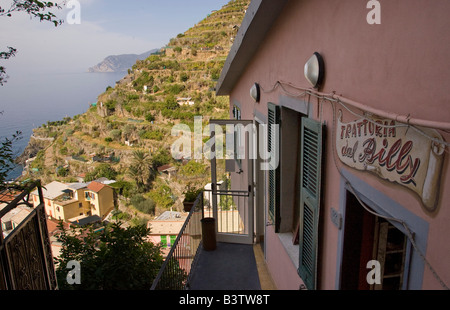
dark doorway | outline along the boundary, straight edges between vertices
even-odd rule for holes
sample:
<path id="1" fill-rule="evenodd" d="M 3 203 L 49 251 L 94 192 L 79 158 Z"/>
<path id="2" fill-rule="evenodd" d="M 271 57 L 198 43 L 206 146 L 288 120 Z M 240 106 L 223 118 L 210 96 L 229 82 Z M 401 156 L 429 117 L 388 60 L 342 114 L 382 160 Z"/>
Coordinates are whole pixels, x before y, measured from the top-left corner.
<path id="1" fill-rule="evenodd" d="M 367 211 L 360 203 L 353 194 L 347 192 L 345 221 L 344 228 L 344 236 L 341 281 L 341 289 L 346 290 L 398 290 L 404 287 L 403 285 L 406 265 L 407 239 L 405 235 L 390 222 Z M 367 267 L 367 263 L 375 259 L 380 265 L 379 275 L 380 283 L 369 283 L 367 279 L 367 274 L 372 270 Z"/>
<path id="2" fill-rule="evenodd" d="M 365 210 L 351 193 L 347 192 L 346 214 L 344 230 L 344 239 L 343 258 L 341 284 L 341 289 L 346 290 L 360 290 L 371 289 L 366 280 L 367 273 L 366 264 L 372 259 L 374 236 L 375 221 L 376 217 Z"/>

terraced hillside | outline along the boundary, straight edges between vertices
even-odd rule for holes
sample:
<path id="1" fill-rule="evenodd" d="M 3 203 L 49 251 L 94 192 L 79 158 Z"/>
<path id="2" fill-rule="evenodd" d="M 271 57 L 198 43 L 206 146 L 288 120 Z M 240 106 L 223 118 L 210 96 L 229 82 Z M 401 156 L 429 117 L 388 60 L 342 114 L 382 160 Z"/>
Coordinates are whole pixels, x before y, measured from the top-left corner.
<path id="1" fill-rule="evenodd" d="M 115 179 L 120 205 L 134 215 L 145 216 L 133 207 L 139 200 L 153 206 L 151 214 L 157 214 L 170 208 L 180 210 L 184 189 L 188 183 L 203 185 L 209 181 L 209 161 L 174 160 L 170 153 L 170 146 L 178 138 L 171 135 L 172 126 L 181 123 L 186 124 L 192 128 L 195 115 L 203 116 L 203 127 L 210 118 L 228 118 L 228 99 L 215 97 L 214 88 L 250 0 L 233 0 L 186 31 L 171 39 L 166 46 L 146 59 L 136 63 L 124 78 L 98 96 L 98 102 L 83 114 L 57 122 L 49 123 L 35 130 L 34 135 L 39 139 L 32 139 L 29 146 L 30 158 L 27 177 L 39 178 L 45 183 L 55 180 L 67 182 L 74 181 L 83 176 L 88 180 L 103 177 Z M 169 178 L 160 168 L 165 165 L 173 166 L 178 172 Z"/>

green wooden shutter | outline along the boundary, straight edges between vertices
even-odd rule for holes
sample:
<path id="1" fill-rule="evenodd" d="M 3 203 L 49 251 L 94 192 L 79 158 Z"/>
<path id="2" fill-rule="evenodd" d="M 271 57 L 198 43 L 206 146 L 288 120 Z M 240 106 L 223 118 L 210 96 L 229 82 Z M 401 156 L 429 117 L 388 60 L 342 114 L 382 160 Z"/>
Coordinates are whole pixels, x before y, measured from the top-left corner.
<path id="1" fill-rule="evenodd" d="M 301 156 L 300 161 L 301 165 L 300 178 L 300 218 L 299 241 L 299 274 L 308 289 L 316 289 L 317 279 L 317 263 L 319 219 L 321 188 L 322 162 L 323 150 L 323 132 L 321 123 L 308 118 L 302 118 L 301 133 Z"/>
<path id="2" fill-rule="evenodd" d="M 167 236 L 165 235 L 161 235 L 161 242 L 162 248 L 167 248 Z"/>
<path id="3" fill-rule="evenodd" d="M 278 232 L 279 230 L 280 218 L 279 212 L 280 178 L 280 160 L 275 161 L 279 165 L 276 167 L 271 167 L 269 163 L 269 201 L 268 210 L 269 218 L 272 223 L 275 227 L 275 231 Z M 272 125 L 280 124 L 280 107 L 272 103 L 268 103 L 268 150 L 272 159 L 275 156 L 279 156 L 279 150 L 280 132 L 278 129 L 278 136 Z"/>
<path id="4" fill-rule="evenodd" d="M 177 237 L 176 235 L 171 235 L 170 238 L 170 246 L 173 247 Z"/>

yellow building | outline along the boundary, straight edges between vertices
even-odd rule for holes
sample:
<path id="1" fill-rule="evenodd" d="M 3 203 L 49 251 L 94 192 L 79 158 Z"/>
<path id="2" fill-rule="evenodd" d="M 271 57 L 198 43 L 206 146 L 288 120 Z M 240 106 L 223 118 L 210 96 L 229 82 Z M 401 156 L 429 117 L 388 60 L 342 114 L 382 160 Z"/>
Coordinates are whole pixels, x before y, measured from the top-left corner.
<path id="1" fill-rule="evenodd" d="M 90 203 L 91 215 L 98 215 L 101 219 L 105 216 L 111 211 L 113 210 L 114 206 L 114 190 L 110 186 L 94 181 L 92 181 L 87 187 L 84 193 L 84 199 Z"/>
<path id="2" fill-rule="evenodd" d="M 102 219 L 114 208 L 114 190 L 109 186 L 95 181 L 88 183 L 73 183 L 67 184 L 55 181 L 44 186 L 42 190 L 44 199 L 46 214 L 51 218 L 68 222 L 75 218 L 79 220 L 85 217 L 96 215 Z M 31 193 L 33 202 L 35 208 L 39 203 L 39 196 L 37 190 Z"/>

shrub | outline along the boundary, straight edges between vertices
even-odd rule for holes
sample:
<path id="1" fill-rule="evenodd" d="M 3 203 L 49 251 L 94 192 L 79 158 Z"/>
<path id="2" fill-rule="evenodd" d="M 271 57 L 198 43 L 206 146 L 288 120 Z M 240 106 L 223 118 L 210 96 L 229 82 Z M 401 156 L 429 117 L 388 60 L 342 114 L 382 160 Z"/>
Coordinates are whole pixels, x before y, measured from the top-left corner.
<path id="1" fill-rule="evenodd" d="M 140 98 L 141 97 L 137 94 L 130 94 L 126 97 L 128 97 L 128 100 L 136 100 Z"/>
<path id="2" fill-rule="evenodd" d="M 145 116 L 146 121 L 151 122 L 155 120 L 155 116 L 154 118 L 153 114 L 149 113 Z"/>
<path id="3" fill-rule="evenodd" d="M 182 72 L 180 75 L 180 80 L 181 82 L 185 82 L 189 79 L 189 75 L 185 72 Z"/>
<path id="4" fill-rule="evenodd" d="M 62 167 L 58 167 L 57 170 L 57 176 L 61 177 L 65 177 L 69 174 L 69 170 L 66 168 Z"/>
<path id="5" fill-rule="evenodd" d="M 199 194 L 202 192 L 202 188 L 197 188 L 192 185 L 193 184 L 188 184 L 186 187 L 185 191 L 183 193 L 185 196 L 184 201 L 187 202 L 194 202 Z"/>
<path id="6" fill-rule="evenodd" d="M 152 198 L 146 198 L 143 196 L 138 194 L 138 195 L 133 196 L 131 199 L 131 204 L 138 210 L 146 214 L 154 214 L 156 205 Z"/>
<path id="7" fill-rule="evenodd" d="M 184 90 L 185 90 L 185 86 L 183 85 L 177 84 L 173 84 L 166 87 L 166 91 L 170 94 L 176 95 L 180 93 Z"/>
<path id="8" fill-rule="evenodd" d="M 172 157 L 168 150 L 162 148 L 160 149 L 159 149 L 157 153 L 152 156 L 152 161 L 155 168 L 166 164 L 170 163 Z"/>
<path id="9" fill-rule="evenodd" d="M 114 112 L 116 107 L 117 102 L 113 100 L 108 100 L 105 104 L 106 107 L 109 111 Z"/>
<path id="10" fill-rule="evenodd" d="M 111 184 L 110 186 L 114 188 L 118 194 L 128 198 L 131 194 L 134 188 L 133 184 L 131 182 L 127 182 L 127 181 L 122 180 Z"/>
<path id="11" fill-rule="evenodd" d="M 143 133 L 139 136 L 143 139 L 154 140 L 158 141 L 162 141 L 164 137 L 164 133 L 163 133 L 160 131 L 147 131 Z"/>
<path id="12" fill-rule="evenodd" d="M 206 166 L 202 163 L 191 160 L 185 165 L 180 168 L 180 174 L 184 175 L 185 176 L 198 176 L 203 174 L 206 170 Z"/>
<path id="13" fill-rule="evenodd" d="M 151 230 L 144 225 L 134 226 L 123 228 L 120 222 L 105 226 L 103 231 L 95 232 L 91 226 L 80 228 L 81 239 L 75 232 L 75 227 L 70 231 L 66 230 L 61 223 L 59 227 L 63 233 L 58 235 L 57 241 L 61 243 L 60 255 L 55 259 L 57 283 L 60 290 L 103 290 L 107 291 L 120 290 L 149 290 L 163 262 L 160 247 L 152 244 L 147 238 Z M 82 266 L 80 270 L 81 283 L 76 285 L 67 284 L 67 268 L 69 261 L 78 260 Z M 186 279 L 181 277 L 176 281 L 182 281 Z"/>
<path id="14" fill-rule="evenodd" d="M 98 165 L 93 171 L 86 173 L 85 180 L 87 182 L 104 177 L 108 179 L 113 180 L 117 177 L 118 174 L 116 170 L 106 163 L 101 163 L 103 164 Z"/>
<path id="15" fill-rule="evenodd" d="M 151 198 L 155 201 L 158 206 L 164 209 L 167 209 L 174 204 L 175 200 L 170 187 L 168 185 L 162 184 L 157 184 L 156 188 L 153 189 L 150 193 Z"/>
<path id="16" fill-rule="evenodd" d="M 119 129 L 115 129 L 110 132 L 110 135 L 113 140 L 118 140 L 116 141 L 120 140 L 122 133 L 123 132 Z"/>

